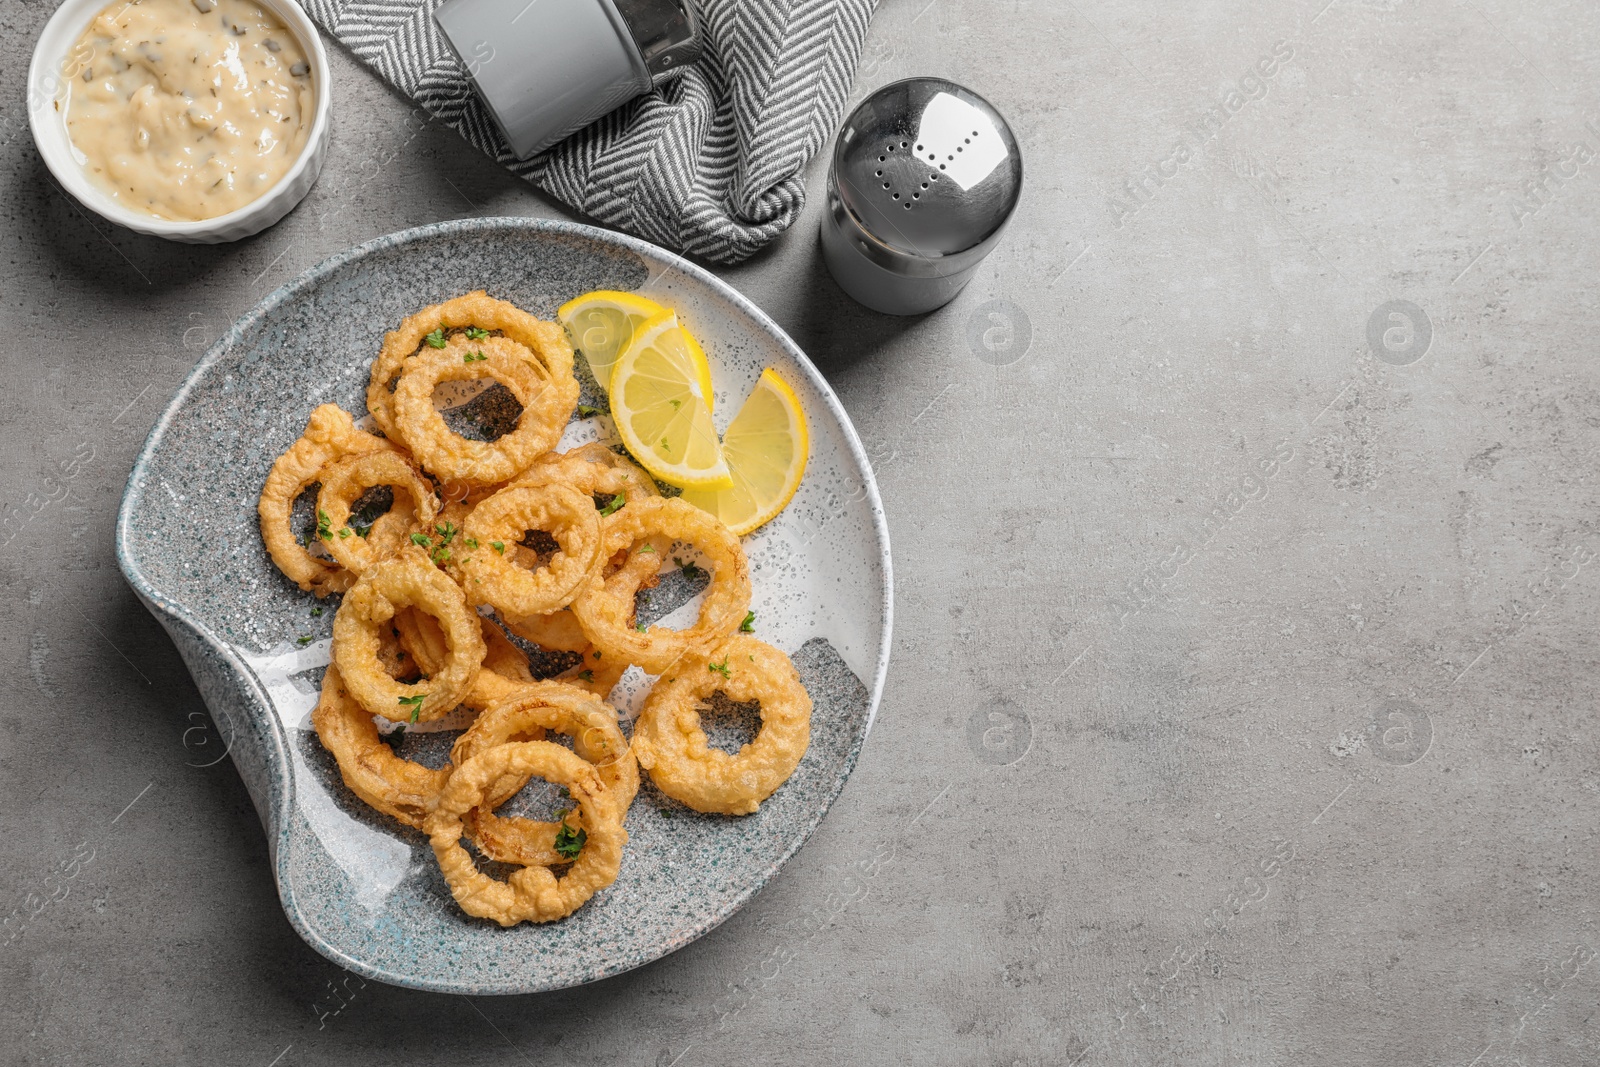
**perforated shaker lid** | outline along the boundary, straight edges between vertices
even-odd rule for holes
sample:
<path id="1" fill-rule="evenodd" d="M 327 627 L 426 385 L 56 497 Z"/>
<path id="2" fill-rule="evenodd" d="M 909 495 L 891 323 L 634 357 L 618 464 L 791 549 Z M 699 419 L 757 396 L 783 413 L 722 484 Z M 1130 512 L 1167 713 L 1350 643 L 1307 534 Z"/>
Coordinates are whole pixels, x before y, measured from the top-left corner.
<path id="1" fill-rule="evenodd" d="M 876 91 L 858 106 L 841 129 L 834 152 L 834 177 L 840 199 L 864 229 L 889 248 L 919 257 L 947 256 L 975 249 L 998 235 L 1017 205 L 1022 185 L 1022 159 L 1009 125 L 985 99 L 957 84 L 940 78 L 915 78 L 892 83 Z"/>

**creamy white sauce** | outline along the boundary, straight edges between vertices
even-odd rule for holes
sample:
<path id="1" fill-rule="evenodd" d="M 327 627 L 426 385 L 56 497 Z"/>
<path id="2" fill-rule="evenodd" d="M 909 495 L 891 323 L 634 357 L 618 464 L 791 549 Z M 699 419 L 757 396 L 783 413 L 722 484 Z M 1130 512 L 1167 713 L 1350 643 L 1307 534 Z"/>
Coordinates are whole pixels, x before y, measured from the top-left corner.
<path id="1" fill-rule="evenodd" d="M 303 47 L 278 17 L 250 0 L 118 0 L 95 17 L 63 65 L 68 87 L 67 128 L 80 163 L 97 186 L 130 210 L 168 220 L 203 220 L 226 214 L 259 198 L 292 168 L 305 145 L 315 112 L 315 88 Z"/>

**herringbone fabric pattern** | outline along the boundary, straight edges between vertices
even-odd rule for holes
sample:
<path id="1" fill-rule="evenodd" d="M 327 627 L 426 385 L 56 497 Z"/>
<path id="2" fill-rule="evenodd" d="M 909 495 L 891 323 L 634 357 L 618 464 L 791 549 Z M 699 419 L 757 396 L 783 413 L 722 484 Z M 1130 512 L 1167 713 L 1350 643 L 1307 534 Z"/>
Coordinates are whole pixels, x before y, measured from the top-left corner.
<path id="1" fill-rule="evenodd" d="M 582 212 L 653 241 L 728 264 L 743 260 L 791 226 L 805 204 L 801 171 L 838 124 L 876 0 L 701 0 L 699 7 L 706 47 L 700 60 L 654 92 L 629 103 L 529 161 L 515 161 L 432 20 L 438 0 L 307 0 L 308 15 L 382 77 L 502 164 Z"/>

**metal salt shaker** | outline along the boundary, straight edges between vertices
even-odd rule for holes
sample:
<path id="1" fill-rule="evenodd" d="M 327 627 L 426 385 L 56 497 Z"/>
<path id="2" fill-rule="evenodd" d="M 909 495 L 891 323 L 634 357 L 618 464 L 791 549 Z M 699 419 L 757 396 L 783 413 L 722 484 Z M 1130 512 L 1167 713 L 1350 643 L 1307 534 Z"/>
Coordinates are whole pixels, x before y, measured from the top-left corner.
<path id="1" fill-rule="evenodd" d="M 1019 200 L 1023 178 L 1020 152 L 1009 125 L 985 99 L 955 83 L 939 78 L 914 78 L 885 85 L 854 109 L 838 135 L 830 169 L 822 239 L 825 261 L 833 277 L 850 296 L 876 311 L 910 316 L 936 309 L 956 296 L 998 241 Z"/>
<path id="2" fill-rule="evenodd" d="M 699 56 L 703 40 L 690 0 L 448 0 L 433 15 L 447 43 L 463 65 L 514 154 L 523 159 L 555 143 L 660 83 Z"/>

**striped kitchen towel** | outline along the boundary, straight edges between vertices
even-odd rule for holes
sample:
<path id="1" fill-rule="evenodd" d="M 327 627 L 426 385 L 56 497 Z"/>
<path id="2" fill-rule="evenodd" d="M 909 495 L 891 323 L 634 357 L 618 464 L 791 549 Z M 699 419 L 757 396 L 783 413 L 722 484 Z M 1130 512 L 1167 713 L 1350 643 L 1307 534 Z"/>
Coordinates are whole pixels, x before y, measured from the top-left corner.
<path id="1" fill-rule="evenodd" d="M 580 211 L 657 243 L 724 263 L 739 263 L 783 232 L 799 215 L 804 203 L 802 169 L 838 125 L 876 0 L 697 0 L 705 46 L 701 58 L 678 76 L 527 161 L 515 160 L 432 19 L 438 0 L 304 0 L 309 16 L 379 75 L 503 165 Z"/>

